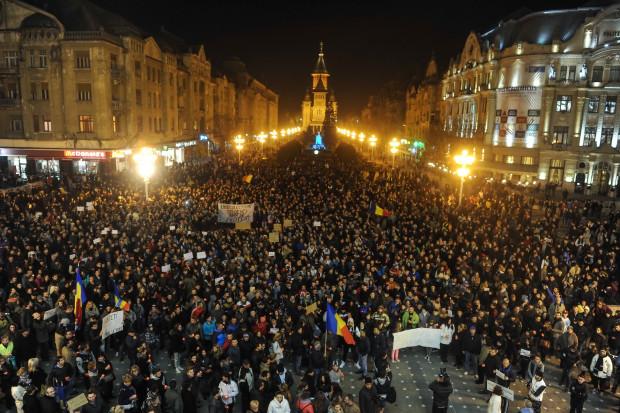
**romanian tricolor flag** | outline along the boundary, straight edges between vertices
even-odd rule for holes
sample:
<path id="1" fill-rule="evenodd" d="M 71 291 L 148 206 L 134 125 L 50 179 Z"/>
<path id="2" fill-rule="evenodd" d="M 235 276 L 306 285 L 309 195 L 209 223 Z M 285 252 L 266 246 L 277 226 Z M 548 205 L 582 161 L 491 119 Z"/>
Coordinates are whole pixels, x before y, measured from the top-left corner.
<path id="1" fill-rule="evenodd" d="M 388 217 L 392 215 L 392 212 L 380 207 L 373 202 L 372 202 L 370 206 L 370 212 L 375 214 L 379 216 Z"/>
<path id="2" fill-rule="evenodd" d="M 338 315 L 332 305 L 328 303 L 327 305 L 326 320 L 326 329 L 331 332 L 340 336 L 342 336 L 346 344 L 351 345 L 355 345 L 355 341 L 351 333 L 348 329 L 346 324 L 342 318 Z"/>
<path id="3" fill-rule="evenodd" d="M 114 282 L 113 281 L 114 289 L 114 295 L 115 307 L 118 308 L 122 309 L 125 311 L 129 311 L 130 309 L 130 304 L 121 297 L 118 288 Z"/>
<path id="4" fill-rule="evenodd" d="M 253 176 L 254 175 L 251 174 L 247 175 L 242 178 L 243 182 L 244 182 L 248 184 L 250 184 L 253 178 Z"/>
<path id="5" fill-rule="evenodd" d="M 77 330 L 82 322 L 83 308 L 87 300 L 86 294 L 79 268 L 76 268 L 76 284 L 75 289 L 74 308 L 75 324 Z"/>

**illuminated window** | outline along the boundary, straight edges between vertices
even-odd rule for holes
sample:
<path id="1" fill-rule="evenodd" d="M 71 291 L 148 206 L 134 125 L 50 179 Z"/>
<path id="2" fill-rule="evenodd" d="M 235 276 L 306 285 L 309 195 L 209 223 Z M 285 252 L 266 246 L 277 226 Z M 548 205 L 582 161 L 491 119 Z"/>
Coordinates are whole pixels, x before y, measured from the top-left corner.
<path id="1" fill-rule="evenodd" d="M 564 145 L 568 144 L 568 126 L 555 126 L 553 132 L 553 137 L 552 144 L 560 144 Z"/>
<path id="2" fill-rule="evenodd" d="M 588 112 L 591 113 L 598 113 L 599 109 L 600 96 L 590 96 L 588 100 Z"/>
<path id="3" fill-rule="evenodd" d="M 51 120 L 44 117 L 43 120 L 43 131 L 46 132 L 52 132 L 52 122 Z"/>
<path id="4" fill-rule="evenodd" d="M 556 112 L 570 112 L 572 107 L 572 96 L 568 95 L 561 95 L 557 97 L 556 104 Z"/>
<path id="5" fill-rule="evenodd" d="M 514 164 L 514 156 L 512 155 L 504 155 L 503 158 L 504 163 L 509 164 Z"/>
<path id="6" fill-rule="evenodd" d="M 49 100 L 49 86 L 47 82 L 43 83 L 41 83 L 41 99 L 45 101 Z"/>
<path id="7" fill-rule="evenodd" d="M 594 145 L 596 141 L 596 133 L 597 129 L 594 125 L 594 127 L 590 127 L 586 126 L 585 129 L 584 134 L 583 145 L 581 146 L 594 146 Z"/>
<path id="8" fill-rule="evenodd" d="M 563 161 L 561 160 L 551 160 L 551 168 L 563 168 Z"/>
<path id="9" fill-rule="evenodd" d="M 93 133 L 94 131 L 94 120 L 92 116 L 88 115 L 80 115 L 79 118 L 79 131 L 83 133 Z"/>
<path id="10" fill-rule="evenodd" d="M 567 66 L 561 66 L 560 69 L 559 80 L 562 81 L 566 80 L 567 76 Z"/>
<path id="11" fill-rule="evenodd" d="M 524 165 L 533 165 L 534 163 L 534 158 L 531 156 L 522 156 L 521 159 L 521 164 Z"/>
<path id="12" fill-rule="evenodd" d="M 115 114 L 115 115 L 112 116 L 112 120 L 113 132 L 116 133 L 120 132 L 120 115 Z"/>
<path id="13" fill-rule="evenodd" d="M 605 107 L 604 112 L 607 114 L 615 114 L 616 112 L 617 100 L 617 96 L 607 96 L 605 104 Z"/>
<path id="14" fill-rule="evenodd" d="M 601 144 L 606 144 L 611 145 L 612 143 L 613 134 L 614 128 L 612 127 L 608 127 L 610 128 L 603 127 L 602 129 L 601 140 Z"/>

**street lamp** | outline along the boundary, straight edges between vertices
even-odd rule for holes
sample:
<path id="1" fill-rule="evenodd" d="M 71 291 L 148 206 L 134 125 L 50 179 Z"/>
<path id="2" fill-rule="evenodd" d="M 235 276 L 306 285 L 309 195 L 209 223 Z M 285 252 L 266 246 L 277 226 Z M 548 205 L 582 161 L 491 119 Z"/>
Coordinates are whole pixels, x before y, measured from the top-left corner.
<path id="1" fill-rule="evenodd" d="M 266 140 L 267 136 L 268 135 L 263 132 L 259 132 L 261 133 L 257 136 L 257 139 L 261 145 L 261 157 L 263 154 L 263 146 Z"/>
<path id="2" fill-rule="evenodd" d="M 150 179 L 154 173 L 156 156 L 151 148 L 142 148 L 134 157 L 139 175 L 144 179 L 145 187 L 145 198 L 148 202 L 149 197 L 148 186 Z"/>
<path id="3" fill-rule="evenodd" d="M 460 177 L 460 181 L 459 200 L 458 205 L 460 206 L 462 201 L 463 187 L 465 178 L 469 175 L 470 171 L 468 167 L 473 164 L 475 160 L 473 156 L 469 154 L 467 150 L 463 150 L 460 154 L 454 157 L 455 162 L 461 167 L 457 171 L 457 173 Z"/>
<path id="4" fill-rule="evenodd" d="M 371 159 L 375 158 L 374 157 L 374 149 L 376 145 L 377 141 L 377 139 L 375 135 L 371 135 L 369 139 L 369 144 L 371 148 Z"/>
<path id="5" fill-rule="evenodd" d="M 398 151 L 399 142 L 395 139 L 397 138 L 393 138 L 390 143 L 390 151 L 392 155 L 392 168 L 394 168 L 395 162 L 395 156 Z"/>
<path id="6" fill-rule="evenodd" d="M 244 145 L 245 140 L 241 135 L 237 135 L 234 140 L 236 145 L 235 146 L 238 152 L 238 159 L 239 165 L 241 162 L 240 154 L 243 147 L 243 143 Z"/>

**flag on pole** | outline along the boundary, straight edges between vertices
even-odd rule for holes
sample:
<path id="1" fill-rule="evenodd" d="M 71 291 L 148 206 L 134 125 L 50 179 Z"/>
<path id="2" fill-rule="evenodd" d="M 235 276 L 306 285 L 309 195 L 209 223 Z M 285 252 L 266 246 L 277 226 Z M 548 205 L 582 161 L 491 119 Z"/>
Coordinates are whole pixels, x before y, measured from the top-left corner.
<path id="1" fill-rule="evenodd" d="M 388 217 L 392 215 L 392 212 L 386 209 L 380 207 L 374 202 L 372 202 L 370 206 L 370 212 L 374 214 L 379 216 Z"/>
<path id="2" fill-rule="evenodd" d="M 253 178 L 253 176 L 254 175 L 251 174 L 247 175 L 242 178 L 243 182 L 244 182 L 248 184 L 250 184 Z"/>
<path id="3" fill-rule="evenodd" d="M 83 308 L 87 300 L 86 294 L 79 268 L 76 268 L 76 284 L 75 289 L 74 308 L 75 324 L 77 330 L 81 324 L 82 320 Z"/>
<path id="4" fill-rule="evenodd" d="M 121 297 L 117 286 L 115 282 L 113 280 L 114 291 L 114 295 L 115 307 L 121 309 L 125 311 L 129 311 L 130 309 L 130 304 Z"/>
<path id="5" fill-rule="evenodd" d="M 326 322 L 326 330 L 343 337 L 346 344 L 355 345 L 355 341 L 351 333 L 348 329 L 346 324 L 342 318 L 338 315 L 332 305 L 328 303 L 327 305 Z"/>

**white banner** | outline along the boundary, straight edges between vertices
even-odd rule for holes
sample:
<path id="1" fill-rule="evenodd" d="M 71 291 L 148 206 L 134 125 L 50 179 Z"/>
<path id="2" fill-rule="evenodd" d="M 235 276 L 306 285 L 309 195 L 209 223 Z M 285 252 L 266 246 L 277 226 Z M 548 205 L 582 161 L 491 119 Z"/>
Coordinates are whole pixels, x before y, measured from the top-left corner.
<path id="1" fill-rule="evenodd" d="M 514 401 L 514 391 L 509 389 L 509 388 L 499 385 L 491 380 L 487 380 L 487 384 L 486 389 L 487 391 L 492 392 L 496 386 L 499 386 L 502 390 L 502 397 L 503 397 L 510 401 Z"/>
<path id="2" fill-rule="evenodd" d="M 228 204 L 218 203 L 218 222 L 223 223 L 230 223 L 253 222 L 254 208 L 254 203 L 248 204 Z"/>
<path id="3" fill-rule="evenodd" d="M 419 346 L 440 349 L 440 329 L 424 328 L 416 328 L 392 334 L 394 338 L 393 346 L 393 350 L 409 347 Z"/>
<path id="4" fill-rule="evenodd" d="M 107 315 L 103 318 L 102 329 L 102 339 L 105 340 L 109 336 L 113 334 L 117 333 L 123 330 L 124 322 L 124 311 L 117 311 Z"/>

